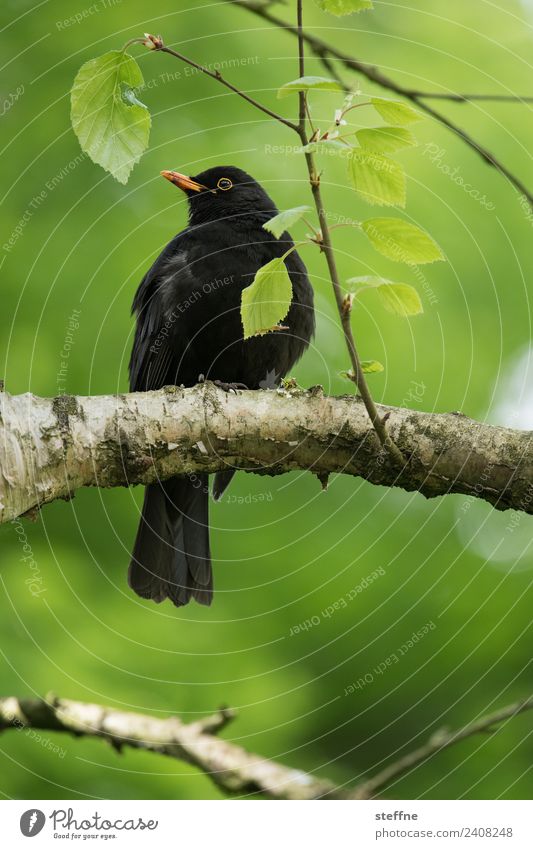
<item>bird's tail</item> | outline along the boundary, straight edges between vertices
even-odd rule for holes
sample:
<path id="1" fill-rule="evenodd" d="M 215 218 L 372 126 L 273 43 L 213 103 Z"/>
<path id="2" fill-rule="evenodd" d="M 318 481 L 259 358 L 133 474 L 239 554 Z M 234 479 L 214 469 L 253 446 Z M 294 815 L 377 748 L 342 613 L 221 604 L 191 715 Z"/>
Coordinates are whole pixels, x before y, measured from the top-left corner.
<path id="1" fill-rule="evenodd" d="M 200 474 L 193 482 L 187 478 L 173 478 L 163 483 L 155 483 L 146 487 L 143 509 L 128 574 L 129 585 L 139 596 L 160 602 L 168 597 L 177 606 L 186 605 L 192 597 L 200 604 L 211 605 L 213 590 L 208 519 L 208 477 Z"/>

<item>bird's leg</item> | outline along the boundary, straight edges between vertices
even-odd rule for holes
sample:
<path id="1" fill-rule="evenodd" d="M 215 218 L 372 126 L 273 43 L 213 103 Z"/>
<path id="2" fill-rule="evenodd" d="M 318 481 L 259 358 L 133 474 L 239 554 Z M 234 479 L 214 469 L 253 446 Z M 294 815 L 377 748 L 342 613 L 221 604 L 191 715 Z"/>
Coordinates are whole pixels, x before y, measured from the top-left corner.
<path id="1" fill-rule="evenodd" d="M 248 390 L 249 388 L 246 384 L 238 382 L 226 382 L 219 380 L 213 380 L 214 385 L 221 389 L 225 392 L 233 392 L 237 393 L 241 389 Z M 202 384 L 206 382 L 206 378 L 204 374 L 199 374 L 197 380 L 198 384 Z"/>
<path id="2" fill-rule="evenodd" d="M 214 384 L 225 392 L 229 392 L 233 391 L 236 395 L 239 389 L 249 390 L 247 389 L 249 388 L 246 384 L 238 382 L 225 382 L 218 380 L 213 380 Z"/>

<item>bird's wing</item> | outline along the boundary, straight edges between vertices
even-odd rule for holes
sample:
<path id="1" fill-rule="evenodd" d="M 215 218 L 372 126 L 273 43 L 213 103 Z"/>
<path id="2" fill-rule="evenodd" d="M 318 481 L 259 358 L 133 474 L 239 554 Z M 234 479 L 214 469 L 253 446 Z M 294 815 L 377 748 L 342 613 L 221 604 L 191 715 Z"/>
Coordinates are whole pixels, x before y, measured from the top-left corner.
<path id="1" fill-rule="evenodd" d="M 181 297 L 185 298 L 195 285 L 187 258 L 185 231 L 169 243 L 142 280 L 136 293 L 132 307 L 137 319 L 134 341 L 129 366 L 131 391 L 143 391 L 154 390 L 177 380 L 186 383 L 191 380 L 184 366 L 184 357 L 187 351 L 188 341 L 185 335 L 184 321 L 180 323 L 179 332 L 173 310 Z"/>

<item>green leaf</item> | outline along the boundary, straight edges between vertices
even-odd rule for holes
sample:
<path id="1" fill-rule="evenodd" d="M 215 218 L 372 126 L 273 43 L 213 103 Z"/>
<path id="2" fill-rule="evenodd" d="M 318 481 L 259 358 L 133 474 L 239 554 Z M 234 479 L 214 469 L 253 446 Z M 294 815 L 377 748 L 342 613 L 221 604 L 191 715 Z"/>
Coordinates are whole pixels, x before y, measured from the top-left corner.
<path id="1" fill-rule="evenodd" d="M 356 132 L 357 139 L 361 147 L 375 152 L 388 154 L 409 146 L 416 146 L 417 142 L 410 130 L 404 128 L 403 127 L 382 127 L 367 129 L 362 129 Z"/>
<path id="2" fill-rule="evenodd" d="M 408 264 L 423 264 L 445 259 L 442 252 L 434 240 L 424 231 L 415 225 L 398 218 L 372 218 L 362 222 L 361 227 L 375 249 L 388 258 L 398 262 L 404 262 Z"/>
<path id="3" fill-rule="evenodd" d="M 423 312 L 421 300 L 416 289 L 409 284 L 395 282 L 384 278 L 372 276 L 350 278 L 347 282 L 350 286 L 356 287 L 355 292 L 371 288 L 376 290 L 384 307 L 390 312 L 403 316 L 416 315 Z"/>
<path id="4" fill-rule="evenodd" d="M 419 112 L 406 104 L 405 103 L 383 98 L 371 98 L 371 103 L 381 116 L 388 124 L 397 125 L 405 125 L 422 119 Z"/>
<path id="5" fill-rule="evenodd" d="M 372 0 L 315 0 L 316 5 L 321 9 L 337 16 L 341 16 L 350 14 L 364 10 L 373 8 Z"/>
<path id="6" fill-rule="evenodd" d="M 374 205 L 396 205 L 405 206 L 406 186 L 405 172 L 400 164 L 391 159 L 375 153 L 358 149 L 353 149 L 348 156 L 349 173 L 354 187 L 365 200 Z"/>
<path id="7" fill-rule="evenodd" d="M 305 76 L 289 82 L 285 84 L 278 90 L 277 97 L 282 98 L 287 96 L 294 92 L 314 90 L 337 91 L 342 91 L 342 87 L 337 81 L 330 79 L 317 76 Z"/>
<path id="8" fill-rule="evenodd" d="M 255 335 L 261 335 L 279 328 L 279 323 L 288 313 L 292 298 L 292 285 L 284 261 L 282 257 L 271 260 L 256 272 L 253 283 L 243 290 L 241 298 L 241 316 L 245 339 Z"/>
<path id="9" fill-rule="evenodd" d="M 364 360 L 360 362 L 362 372 L 366 374 L 384 372 L 384 366 L 379 361 L 373 360 Z M 347 378 L 357 385 L 357 382 L 355 378 L 355 374 L 353 370 L 349 370 L 347 371 L 341 371 L 340 376 Z"/>
<path id="10" fill-rule="evenodd" d="M 310 210 L 310 206 L 300 206 L 283 211 L 262 225 L 264 229 L 273 234 L 278 240 L 284 232 L 301 218 Z"/>
<path id="11" fill-rule="evenodd" d="M 364 360 L 360 362 L 361 370 L 366 374 L 379 373 L 384 371 L 384 367 L 379 361 L 373 360 Z"/>
<path id="12" fill-rule="evenodd" d="M 387 285 L 380 286 L 377 291 L 384 307 L 389 311 L 403 317 L 419 314 L 423 312 L 423 307 L 417 290 L 412 286 L 408 284 L 391 282 L 387 281 Z"/>
<path id="13" fill-rule="evenodd" d="M 120 51 L 112 51 L 83 64 L 76 77 L 71 92 L 71 122 L 82 149 L 91 159 L 113 175 L 121 183 L 126 184 L 133 166 L 137 163 L 148 144 L 151 121 L 149 111 L 136 97 L 135 90 L 142 86 L 144 82 L 140 68 L 132 57 Z"/>

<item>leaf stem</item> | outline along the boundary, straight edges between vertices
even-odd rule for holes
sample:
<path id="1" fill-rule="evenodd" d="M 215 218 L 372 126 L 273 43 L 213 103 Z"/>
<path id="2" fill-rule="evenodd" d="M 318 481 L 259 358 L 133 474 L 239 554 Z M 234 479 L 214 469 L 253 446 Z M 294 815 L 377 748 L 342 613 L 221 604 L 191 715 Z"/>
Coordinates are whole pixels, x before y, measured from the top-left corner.
<path id="1" fill-rule="evenodd" d="M 121 49 L 120 53 L 124 53 L 127 49 L 129 47 L 134 44 L 144 44 L 146 39 L 138 37 L 137 38 L 133 38 L 126 42 Z"/>

